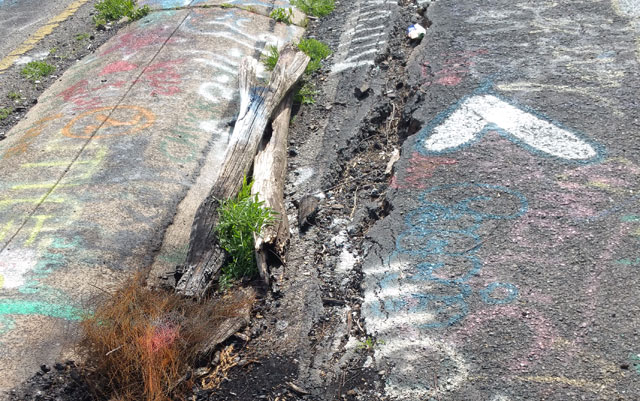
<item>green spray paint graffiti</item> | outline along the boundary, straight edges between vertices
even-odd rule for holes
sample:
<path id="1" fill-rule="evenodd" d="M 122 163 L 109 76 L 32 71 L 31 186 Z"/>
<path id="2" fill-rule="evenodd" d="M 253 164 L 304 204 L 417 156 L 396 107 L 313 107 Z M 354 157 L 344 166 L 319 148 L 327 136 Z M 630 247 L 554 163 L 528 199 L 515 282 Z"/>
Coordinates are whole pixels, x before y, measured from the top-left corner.
<path id="1" fill-rule="evenodd" d="M 61 290 L 39 283 L 56 270 L 66 266 L 67 258 L 64 251 L 72 251 L 78 247 L 81 241 L 80 237 L 75 237 L 71 240 L 54 239 L 48 249 L 42 256 L 34 268 L 29 274 L 30 276 L 23 285 L 18 288 L 18 292 L 29 299 L 8 299 L 0 300 L 0 336 L 5 334 L 15 328 L 15 322 L 12 317 L 18 315 L 37 315 L 68 320 L 79 320 L 82 314 L 80 309 L 68 304 L 61 304 L 60 300 L 69 299 Z M 38 299 L 33 299 L 35 295 Z"/>
<path id="2" fill-rule="evenodd" d="M 71 306 L 65 305 L 59 305 L 38 301 L 16 300 L 6 300 L 0 302 L 0 335 L 7 332 L 15 327 L 14 320 L 5 315 L 38 315 L 69 320 L 79 320 L 82 316 L 81 311 Z"/>

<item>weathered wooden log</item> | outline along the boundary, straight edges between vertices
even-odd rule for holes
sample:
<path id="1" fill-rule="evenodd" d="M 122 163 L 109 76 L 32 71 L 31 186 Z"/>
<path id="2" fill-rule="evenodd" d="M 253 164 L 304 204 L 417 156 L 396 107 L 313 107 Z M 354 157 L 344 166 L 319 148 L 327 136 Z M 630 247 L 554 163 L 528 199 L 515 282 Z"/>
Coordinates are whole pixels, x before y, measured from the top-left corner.
<path id="1" fill-rule="evenodd" d="M 194 218 L 186 264 L 176 285 L 176 292 L 188 296 L 203 297 L 217 277 L 227 255 L 220 247 L 214 229 L 218 220 L 218 209 L 220 200 L 227 199 L 236 195 L 240 188 L 244 177 L 249 171 L 268 122 L 274 111 L 294 84 L 298 81 L 304 72 L 309 60 L 307 56 L 292 45 L 288 45 L 282 50 L 267 87 L 256 86 L 255 82 L 256 60 L 251 58 L 243 59 L 239 72 L 240 110 L 219 174 L 207 197 L 199 207 Z"/>
<path id="2" fill-rule="evenodd" d="M 201 348 L 197 350 L 199 355 L 207 355 L 212 353 L 218 345 L 223 343 L 230 337 L 249 324 L 250 320 L 250 314 L 256 294 L 254 289 L 249 288 L 243 288 L 225 296 L 220 302 L 222 302 L 235 307 L 231 316 L 222 317 L 218 317 L 215 325 L 215 329 L 208 334 L 206 343 L 201 344 Z"/>
<path id="3" fill-rule="evenodd" d="M 260 235 L 254 236 L 255 252 L 258 270 L 262 279 L 269 285 L 269 277 L 267 269 L 267 253 L 271 250 L 275 251 L 281 259 L 284 259 L 284 253 L 290 237 L 289 224 L 284 205 L 284 198 L 283 194 L 287 163 L 287 153 L 289 125 L 293 100 L 291 92 L 282 102 L 274 114 L 275 118 L 272 123 L 272 134 L 270 138 L 264 138 L 256 155 L 254 161 L 252 194 L 257 195 L 260 201 L 264 201 L 264 206 L 271 208 L 276 214 L 274 224 L 264 228 Z"/>

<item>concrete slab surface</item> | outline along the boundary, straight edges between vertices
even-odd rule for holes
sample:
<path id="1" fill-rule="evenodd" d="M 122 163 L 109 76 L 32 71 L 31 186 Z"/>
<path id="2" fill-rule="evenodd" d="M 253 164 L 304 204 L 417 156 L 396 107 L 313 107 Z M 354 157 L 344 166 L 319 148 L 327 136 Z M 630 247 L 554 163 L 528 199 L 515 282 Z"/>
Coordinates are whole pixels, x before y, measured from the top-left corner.
<path id="1" fill-rule="evenodd" d="M 40 363 L 49 363 L 67 351 L 77 330 L 75 323 L 100 291 L 111 288 L 129 272 L 150 265 L 157 255 L 161 267 L 174 264 L 187 246 L 192 216 L 216 174 L 216 167 L 224 152 L 237 106 L 237 68 L 243 56 L 259 57 L 266 45 L 289 42 L 301 36 L 302 28 L 278 24 L 266 17 L 240 9 L 198 8 L 154 12 L 124 29 L 94 53 L 72 67 L 44 93 L 28 115 L 0 143 L 0 323 L 0 392 L 32 374 Z"/>

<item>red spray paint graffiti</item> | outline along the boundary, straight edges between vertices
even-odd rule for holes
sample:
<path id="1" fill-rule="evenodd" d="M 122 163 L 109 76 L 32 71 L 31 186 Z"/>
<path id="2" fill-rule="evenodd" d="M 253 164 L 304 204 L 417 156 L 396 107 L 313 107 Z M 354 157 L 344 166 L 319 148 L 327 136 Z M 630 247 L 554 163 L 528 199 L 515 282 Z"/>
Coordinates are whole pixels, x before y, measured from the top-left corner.
<path id="1" fill-rule="evenodd" d="M 422 65 L 422 75 L 425 80 L 424 86 L 428 87 L 434 84 L 445 86 L 455 86 L 461 83 L 464 77 L 469 73 L 471 68 L 475 65 L 474 57 L 478 55 L 489 53 L 485 49 L 480 50 L 460 52 L 453 55 L 453 57 L 446 58 L 438 70 L 429 60 L 425 61 Z"/>
<path id="2" fill-rule="evenodd" d="M 401 178 L 398 180 L 398 174 L 393 176 L 390 186 L 395 189 L 425 189 L 428 185 L 428 179 L 432 177 L 436 169 L 442 165 L 450 165 L 458 163 L 455 159 L 439 157 L 430 157 L 424 156 L 416 152 L 414 152 L 409 162 L 410 166 L 406 169 L 406 173 L 401 174 Z"/>

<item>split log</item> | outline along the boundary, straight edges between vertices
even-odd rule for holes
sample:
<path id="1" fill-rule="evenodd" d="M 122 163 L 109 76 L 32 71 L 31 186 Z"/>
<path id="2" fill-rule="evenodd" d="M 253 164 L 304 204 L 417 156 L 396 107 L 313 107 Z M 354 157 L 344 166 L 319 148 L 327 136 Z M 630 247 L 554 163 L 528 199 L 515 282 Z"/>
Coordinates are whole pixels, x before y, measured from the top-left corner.
<path id="1" fill-rule="evenodd" d="M 269 85 L 265 87 L 255 85 L 256 60 L 252 58 L 243 59 L 239 72 L 240 110 L 219 174 L 208 195 L 196 212 L 192 228 L 186 263 L 176 285 L 176 292 L 188 296 L 202 297 L 216 279 L 227 256 L 219 245 L 214 229 L 218 221 L 218 209 L 220 201 L 235 196 L 241 187 L 243 179 L 249 171 L 268 122 L 273 113 L 285 96 L 302 75 L 310 59 L 292 45 L 288 45 L 281 51 L 279 59 L 272 73 Z"/>
<path id="2" fill-rule="evenodd" d="M 267 269 L 267 253 L 272 248 L 282 260 L 290 237 L 289 224 L 285 209 L 283 192 L 287 165 L 287 151 L 289 126 L 293 96 L 291 92 L 282 102 L 274 114 L 275 118 L 272 123 L 272 134 L 270 139 L 265 138 L 262 142 L 254 161 L 252 194 L 258 195 L 259 200 L 263 201 L 265 206 L 271 208 L 276 214 L 276 220 L 274 224 L 264 228 L 259 236 L 254 236 L 256 261 L 260 275 L 267 285 L 269 284 L 269 275 Z"/>
<path id="3" fill-rule="evenodd" d="M 247 326 L 250 322 L 250 317 L 251 309 L 255 300 L 256 295 L 254 290 L 250 288 L 244 288 L 227 295 L 220 302 L 235 306 L 232 315 L 219 319 L 215 327 L 207 336 L 207 341 L 199 346 L 198 354 L 202 356 L 211 354 L 219 344 L 221 344 L 240 330 Z"/>

